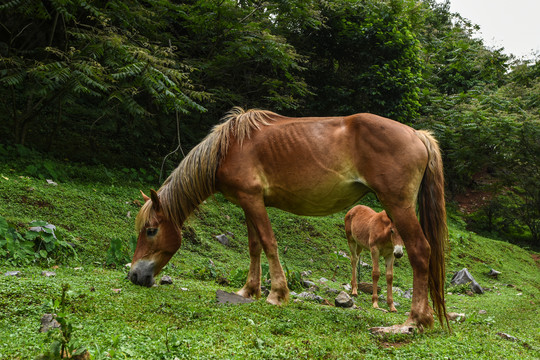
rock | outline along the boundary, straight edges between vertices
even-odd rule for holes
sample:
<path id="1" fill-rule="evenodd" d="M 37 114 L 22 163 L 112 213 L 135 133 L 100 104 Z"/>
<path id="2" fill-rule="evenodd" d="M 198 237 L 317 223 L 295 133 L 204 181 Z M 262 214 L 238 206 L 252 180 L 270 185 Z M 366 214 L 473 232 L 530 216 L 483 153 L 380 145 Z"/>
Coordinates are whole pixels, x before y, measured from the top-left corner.
<path id="1" fill-rule="evenodd" d="M 322 276 L 319 280 L 320 283 L 324 283 L 328 282 L 328 279 L 327 279 L 323 277 Z"/>
<path id="2" fill-rule="evenodd" d="M 312 271 L 310 270 L 305 271 L 301 272 L 301 277 L 308 277 L 312 275 Z"/>
<path id="3" fill-rule="evenodd" d="M 449 321 L 453 321 L 462 322 L 465 320 L 465 314 L 463 313 L 450 312 L 448 313 L 447 314 L 447 318 Z"/>
<path id="4" fill-rule="evenodd" d="M 60 323 L 56 320 L 56 314 L 44 314 L 42 318 L 41 319 L 41 323 L 40 332 L 47 332 L 52 329 L 61 327 Z"/>
<path id="5" fill-rule="evenodd" d="M 50 179 L 46 179 L 46 181 L 48 185 L 57 186 L 58 184 L 52 180 Z"/>
<path id="6" fill-rule="evenodd" d="M 112 292 L 117 294 L 121 292 L 121 289 L 112 289 Z"/>
<path id="7" fill-rule="evenodd" d="M 412 299 L 412 289 L 410 289 L 406 290 L 403 294 L 402 297 L 408 299 Z"/>
<path id="8" fill-rule="evenodd" d="M 4 276 L 13 276 L 20 277 L 21 275 L 21 271 L 9 271 L 5 273 L 4 272 Z"/>
<path id="9" fill-rule="evenodd" d="M 221 290 L 217 290 L 216 292 L 216 296 L 218 304 L 239 304 L 250 303 L 254 301 L 254 300 L 249 298 L 245 298 L 237 294 L 233 293 L 226 292 Z"/>
<path id="10" fill-rule="evenodd" d="M 350 291 L 351 289 L 351 285 L 347 283 L 346 284 L 342 284 L 342 286 L 345 290 L 346 291 Z"/>
<path id="11" fill-rule="evenodd" d="M 321 296 L 314 294 L 310 292 L 303 292 L 299 294 L 298 293 L 297 297 L 300 298 L 307 300 L 315 301 L 320 302 L 324 301 L 324 297 L 323 299 Z"/>
<path id="12" fill-rule="evenodd" d="M 41 275 L 47 277 L 52 277 L 56 276 L 56 273 L 52 271 L 42 271 Z"/>
<path id="13" fill-rule="evenodd" d="M 314 285 L 310 287 L 306 290 L 309 292 L 315 292 L 319 291 L 319 287 L 316 285 Z"/>
<path id="14" fill-rule="evenodd" d="M 403 297 L 404 293 L 404 291 L 398 287 L 392 287 L 392 290 L 393 294 L 398 296 Z"/>
<path id="15" fill-rule="evenodd" d="M 487 311 L 485 310 L 480 310 L 479 309 L 478 314 L 487 314 Z"/>
<path id="16" fill-rule="evenodd" d="M 335 305 L 336 307 L 349 308 L 353 306 L 354 304 L 353 300 L 345 291 L 341 291 L 335 299 Z"/>
<path id="17" fill-rule="evenodd" d="M 224 234 L 221 234 L 214 237 L 221 243 L 221 244 L 225 246 L 229 246 L 230 244 L 229 238 Z"/>
<path id="18" fill-rule="evenodd" d="M 514 341 L 518 341 L 518 339 L 517 338 L 506 333 L 498 332 L 497 335 L 498 335 L 502 338 L 506 340 Z"/>
<path id="19" fill-rule="evenodd" d="M 360 260 L 359 261 L 358 263 L 361 267 L 368 268 L 372 267 L 372 265 L 364 262 Z"/>
<path id="20" fill-rule="evenodd" d="M 496 278 L 498 278 L 498 274 L 499 275 L 502 273 L 493 269 L 490 269 L 490 272 L 486 275 Z"/>
<path id="21" fill-rule="evenodd" d="M 485 292 L 482 288 L 475 280 L 466 268 L 463 269 L 455 273 L 451 280 L 451 284 L 456 285 L 469 284 L 471 285 L 469 285 L 472 291 L 478 294 L 482 294 Z"/>
<path id="22" fill-rule="evenodd" d="M 302 285 L 307 288 L 317 285 L 313 282 L 308 280 L 302 280 Z"/>
<path id="23" fill-rule="evenodd" d="M 377 310 L 378 310 L 384 313 L 388 313 L 388 310 L 381 308 L 378 307 L 374 309 Z"/>
<path id="24" fill-rule="evenodd" d="M 160 281 L 160 285 L 169 285 L 173 283 L 173 281 L 171 277 L 167 275 L 165 275 L 161 277 Z"/>
<path id="25" fill-rule="evenodd" d="M 412 326 L 402 325 L 393 325 L 395 326 L 385 327 L 374 327 L 369 329 L 372 334 L 380 335 L 389 334 L 404 334 L 411 335 L 414 333 L 414 329 L 416 329 Z"/>
<path id="26" fill-rule="evenodd" d="M 373 292 L 373 283 L 363 282 L 359 282 L 357 285 L 359 290 L 367 294 L 370 294 L 370 296 Z M 381 289 L 380 285 L 379 287 L 378 285 L 377 288 L 378 293 L 380 293 Z"/>

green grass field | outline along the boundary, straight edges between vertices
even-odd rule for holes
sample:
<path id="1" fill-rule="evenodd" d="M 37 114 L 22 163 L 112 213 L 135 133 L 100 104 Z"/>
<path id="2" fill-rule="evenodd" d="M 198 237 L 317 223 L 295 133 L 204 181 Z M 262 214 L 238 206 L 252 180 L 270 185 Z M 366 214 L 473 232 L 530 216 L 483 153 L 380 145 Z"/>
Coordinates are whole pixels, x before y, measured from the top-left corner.
<path id="1" fill-rule="evenodd" d="M 368 328 L 403 323 L 411 301 L 395 294 L 395 301 L 399 303 L 397 315 L 371 309 L 370 295 L 361 295 L 355 299 L 358 309 L 343 309 L 308 301 L 291 301 L 287 306 L 277 307 L 266 304 L 263 298 L 248 305 L 218 305 L 215 290 L 236 291 L 241 286 L 249 264 L 245 220 L 242 211 L 218 195 L 206 201 L 185 227 L 182 247 L 162 273 L 173 278 L 174 284 L 143 289 L 128 282 L 123 264 L 130 261 L 130 243 L 135 235 L 133 225 L 140 201 L 139 189 L 147 190 L 151 187 L 126 178 L 124 172 L 95 167 L 54 164 L 61 179 L 56 186 L 47 184 L 45 177 L 29 174 L 27 165 L 0 164 L 0 215 L 19 233 L 24 234 L 33 220 L 41 220 L 55 225 L 57 238 L 73 244 L 75 253 L 65 247 L 50 252 L 47 257 L 18 264 L 8 252 L 0 258 L 0 359 L 32 359 L 51 350 L 60 332 L 39 333 L 40 318 L 52 308 L 59 311 L 63 285 L 69 285 L 61 315 L 72 328 L 68 346 L 87 350 L 91 359 L 398 359 L 540 359 L 540 273 L 531 251 L 500 241 L 484 238 L 466 231 L 458 215 L 450 211 L 449 219 L 451 252 L 448 258 L 447 286 L 454 272 L 466 267 L 487 291 L 482 295 L 465 295 L 466 286 L 447 287 L 447 310 L 466 314 L 464 322 L 451 322 L 452 333 L 442 330 L 437 321 L 434 330 L 412 335 L 374 336 Z M 309 279 L 317 283 L 323 277 L 330 280 L 316 293 L 333 304 L 336 295 L 326 289 L 342 289 L 350 280 L 350 263 L 339 251 L 348 252 L 343 223 L 345 212 L 322 218 L 300 217 L 270 208 L 270 215 L 279 244 L 281 260 L 291 279 L 297 278 L 301 271 L 312 270 Z M 396 262 L 394 284 L 405 291 L 412 286 L 412 274 L 407 259 Z M 229 232 L 230 247 L 220 244 L 213 236 Z M 486 275 L 490 268 L 503 272 L 497 280 Z M 369 269 L 360 271 L 360 281 L 371 281 Z M 21 271 L 20 276 L 4 276 L 7 271 Z M 516 341 L 506 339 L 497 333 L 505 333 L 515 337 Z M 56 276 L 44 277 L 43 270 L 56 272 Z M 374 199 L 367 199 L 367 205 L 376 206 Z M 299 294 L 305 289 L 292 287 Z M 369 262 L 367 253 L 362 261 Z"/>

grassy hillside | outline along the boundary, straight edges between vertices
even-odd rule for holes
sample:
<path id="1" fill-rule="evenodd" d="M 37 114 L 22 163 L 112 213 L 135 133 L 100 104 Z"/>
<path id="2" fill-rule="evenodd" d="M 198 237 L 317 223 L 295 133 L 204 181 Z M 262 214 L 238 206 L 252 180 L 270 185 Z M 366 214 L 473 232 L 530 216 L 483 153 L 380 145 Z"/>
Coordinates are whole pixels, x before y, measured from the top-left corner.
<path id="1" fill-rule="evenodd" d="M 362 295 L 355 299 L 358 309 L 341 309 L 309 301 L 291 301 L 287 306 L 273 307 L 260 300 L 250 304 L 226 306 L 216 304 L 216 290 L 236 291 L 242 284 L 249 264 L 245 219 L 241 210 L 218 195 L 206 201 L 185 227 L 182 247 L 162 273 L 173 277 L 174 285 L 143 288 L 132 285 L 125 277 L 126 271 L 121 264 L 130 260 L 130 244 L 135 236 L 133 226 L 140 199 L 139 189 L 148 190 L 152 185 L 139 183 L 146 178 L 140 171 L 113 171 L 106 168 L 49 163 L 49 168 L 33 169 L 30 162 L 0 163 L 0 214 L 19 234 L 25 234 L 32 220 L 42 220 L 55 225 L 57 238 L 73 244 L 76 256 L 68 248 L 60 247 L 41 260 L 18 264 L 6 254 L 0 261 L 0 328 L 4 335 L 0 341 L 0 359 L 28 359 L 50 350 L 57 332 L 39 333 L 40 319 L 45 312 L 55 310 L 73 326 L 70 345 L 87 349 L 93 359 L 272 358 L 286 359 L 307 358 L 321 359 L 392 358 L 534 359 L 540 357 L 540 278 L 538 268 L 529 251 L 504 242 L 484 238 L 466 231 L 458 216 L 450 212 L 451 251 L 448 264 L 447 284 L 455 271 L 466 267 L 487 291 L 482 295 L 466 296 L 467 286 L 447 287 L 447 306 L 449 311 L 466 314 L 465 321 L 452 323 L 453 333 L 443 332 L 437 322 L 434 330 L 411 336 L 376 337 L 368 332 L 369 327 L 390 325 L 404 322 L 411 300 L 395 295 L 399 313 L 392 314 L 372 309 L 369 296 Z M 343 224 L 344 212 L 323 218 L 299 217 L 270 208 L 269 213 L 278 239 L 281 260 L 293 281 L 301 271 L 312 270 L 309 279 L 319 284 L 318 294 L 333 304 L 335 295 L 328 289 L 342 289 L 350 280 L 350 263 L 340 252 L 348 253 Z M 406 291 L 413 285 L 409 262 L 404 258 L 396 263 L 394 285 Z M 213 237 L 219 234 L 228 234 L 231 244 L 227 248 Z M 64 284 L 69 284 L 63 311 L 59 302 Z M 370 270 L 361 268 L 359 281 L 370 281 Z M 490 268 L 503 272 L 497 280 L 486 275 Z M 56 174 L 57 186 L 46 183 L 52 171 Z M 515 342 L 503 338 L 497 333 L 506 333 L 517 338 Z M 19 277 L 2 275 L 8 271 L 22 271 Z M 44 277 L 42 270 L 55 271 L 56 276 Z M 299 293 L 305 290 L 293 283 L 291 289 Z M 376 208 L 374 199 L 368 199 L 367 204 Z M 363 254 L 363 261 L 369 262 L 369 254 Z M 330 280 L 319 285 L 322 277 Z"/>

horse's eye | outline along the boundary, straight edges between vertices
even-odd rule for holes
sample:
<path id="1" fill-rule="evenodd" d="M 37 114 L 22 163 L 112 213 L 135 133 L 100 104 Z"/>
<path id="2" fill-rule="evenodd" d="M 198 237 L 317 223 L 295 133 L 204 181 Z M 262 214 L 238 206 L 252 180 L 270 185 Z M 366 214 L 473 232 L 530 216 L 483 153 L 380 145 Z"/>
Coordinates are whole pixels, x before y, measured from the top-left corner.
<path id="1" fill-rule="evenodd" d="M 394 229 L 392 229 L 390 230 L 393 235 L 395 233 L 394 230 Z"/>
<path id="2" fill-rule="evenodd" d="M 158 231 L 158 228 L 147 228 L 146 230 L 146 234 L 148 237 L 152 237 L 156 235 Z"/>

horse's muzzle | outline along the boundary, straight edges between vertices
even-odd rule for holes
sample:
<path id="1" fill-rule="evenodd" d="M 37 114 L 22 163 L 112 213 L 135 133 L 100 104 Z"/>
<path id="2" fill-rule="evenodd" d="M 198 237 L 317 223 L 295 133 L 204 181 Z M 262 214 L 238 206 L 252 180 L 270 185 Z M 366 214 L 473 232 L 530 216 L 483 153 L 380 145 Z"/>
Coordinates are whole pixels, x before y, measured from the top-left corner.
<path id="1" fill-rule="evenodd" d="M 150 287 L 154 284 L 154 275 L 153 277 L 155 267 L 154 262 L 146 260 L 140 260 L 134 264 L 128 274 L 128 277 L 134 284 L 143 286 Z"/>
<path id="2" fill-rule="evenodd" d="M 403 252 L 403 247 L 399 245 L 395 245 L 397 246 L 394 246 L 394 257 L 398 259 L 402 257 L 404 253 Z"/>

